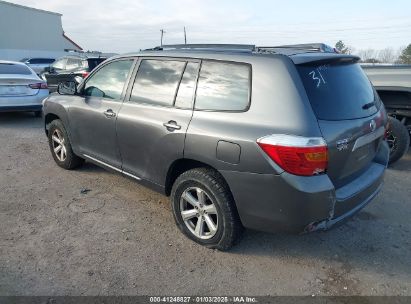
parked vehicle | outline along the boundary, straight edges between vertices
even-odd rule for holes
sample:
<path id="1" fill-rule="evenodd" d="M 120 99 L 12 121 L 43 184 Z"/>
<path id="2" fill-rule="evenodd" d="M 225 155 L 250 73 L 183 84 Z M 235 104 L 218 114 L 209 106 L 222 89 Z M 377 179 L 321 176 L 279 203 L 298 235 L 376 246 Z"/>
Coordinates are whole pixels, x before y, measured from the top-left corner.
<path id="1" fill-rule="evenodd" d="M 47 83 L 51 92 L 55 92 L 57 89 L 59 83 L 67 81 L 73 81 L 77 77 L 85 78 L 95 67 L 108 58 L 104 57 L 100 57 L 95 55 L 75 54 L 65 56 L 58 59 L 52 64 L 46 70 L 41 76 Z"/>
<path id="2" fill-rule="evenodd" d="M 19 61 L 22 62 L 29 66 L 29 67 L 39 75 L 44 72 L 44 70 L 50 66 L 55 60 L 54 58 L 25 58 Z"/>
<path id="3" fill-rule="evenodd" d="M 228 249 L 239 239 L 243 227 L 272 232 L 280 230 L 307 232 L 329 228 L 357 212 L 371 201 L 381 189 L 389 152 L 388 144 L 383 140 L 387 118 L 384 107 L 358 63 L 359 58 L 355 56 L 307 50 L 290 46 L 279 48 L 257 48 L 253 46 L 229 45 L 178 45 L 111 58 L 99 66 L 79 86 L 74 82 L 61 83 L 58 90 L 61 95 L 51 95 L 44 103 L 45 129 L 53 158 L 60 167 L 73 170 L 87 160 L 110 170 L 119 172 L 171 197 L 173 213 L 178 227 L 187 237 L 205 246 L 222 250 Z"/>
<path id="4" fill-rule="evenodd" d="M 41 116 L 42 102 L 49 94 L 47 85 L 33 70 L 23 63 L 10 61 L 0 61 L 0 112 L 25 111 L 30 111 L 34 112 L 36 116 Z"/>
<path id="5" fill-rule="evenodd" d="M 391 116 L 389 123 L 390 127 L 388 131 L 388 141 L 390 148 L 390 164 L 401 158 L 409 150 L 411 131 L 411 65 L 362 65 L 363 68 L 376 89 L 386 108 L 389 116 Z"/>

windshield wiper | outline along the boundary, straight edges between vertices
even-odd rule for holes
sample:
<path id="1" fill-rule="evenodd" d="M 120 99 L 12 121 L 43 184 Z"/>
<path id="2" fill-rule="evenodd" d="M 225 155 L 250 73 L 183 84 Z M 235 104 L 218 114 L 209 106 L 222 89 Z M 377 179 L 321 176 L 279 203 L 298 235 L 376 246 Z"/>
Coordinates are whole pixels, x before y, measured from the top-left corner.
<path id="1" fill-rule="evenodd" d="M 375 105 L 375 104 L 374 100 L 373 102 L 368 103 L 362 106 L 362 109 L 366 110 L 370 108 Z"/>

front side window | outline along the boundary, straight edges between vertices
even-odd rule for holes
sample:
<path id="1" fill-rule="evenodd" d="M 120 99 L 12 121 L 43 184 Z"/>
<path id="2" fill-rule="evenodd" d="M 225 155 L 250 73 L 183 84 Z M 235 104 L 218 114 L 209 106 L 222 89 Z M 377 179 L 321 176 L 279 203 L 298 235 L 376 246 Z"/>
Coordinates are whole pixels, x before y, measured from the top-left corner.
<path id="1" fill-rule="evenodd" d="M 192 102 L 195 91 L 195 88 L 198 71 L 199 63 L 189 62 L 186 66 L 184 73 L 179 86 L 177 95 L 175 103 L 175 106 L 179 108 L 192 108 Z"/>
<path id="2" fill-rule="evenodd" d="M 178 85 L 182 76 L 186 63 L 182 61 L 160 60 L 142 60 L 137 73 L 130 98 L 130 101 L 140 103 L 145 103 L 157 105 L 169 106 L 173 105 Z"/>
<path id="3" fill-rule="evenodd" d="M 251 71 L 250 66 L 246 64 L 228 63 L 224 63 L 212 61 L 204 61 L 202 64 L 199 77 L 197 92 L 195 104 L 195 109 L 200 110 L 229 111 L 241 111 L 246 110 L 249 104 L 250 94 L 250 79 Z"/>
<path id="4" fill-rule="evenodd" d="M 100 69 L 87 80 L 83 92 L 85 96 L 92 96 L 110 99 L 120 99 L 122 92 L 131 68 L 133 60 L 123 60 L 115 61 L 106 65 Z"/>
<path id="5" fill-rule="evenodd" d="M 101 63 L 107 59 L 105 58 L 90 58 L 86 60 L 85 59 L 82 63 L 82 65 L 84 68 L 88 68 L 90 71 L 92 70 L 96 67 Z"/>

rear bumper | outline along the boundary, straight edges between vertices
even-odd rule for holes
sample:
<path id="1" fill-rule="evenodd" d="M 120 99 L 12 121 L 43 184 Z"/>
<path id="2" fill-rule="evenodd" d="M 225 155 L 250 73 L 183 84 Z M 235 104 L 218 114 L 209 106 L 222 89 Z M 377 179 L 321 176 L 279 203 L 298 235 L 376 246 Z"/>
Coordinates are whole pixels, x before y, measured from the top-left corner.
<path id="1" fill-rule="evenodd" d="M 0 112 L 26 111 L 40 111 L 42 108 L 42 103 L 44 99 L 48 97 L 50 91 L 46 90 L 39 90 L 39 93 L 35 95 L 27 96 L 4 97 L 0 97 Z"/>
<path id="2" fill-rule="evenodd" d="M 369 203 L 378 193 L 382 187 L 384 174 L 388 159 L 389 148 L 384 141 L 377 156 L 365 172 L 350 183 L 336 190 L 327 175 L 323 175 L 308 177 L 297 176 L 286 173 L 278 175 L 246 173 L 242 172 L 220 171 L 228 183 L 233 194 L 242 223 L 247 228 L 270 232 L 280 231 L 301 232 L 308 232 L 323 229 L 328 229 L 359 211 Z"/>

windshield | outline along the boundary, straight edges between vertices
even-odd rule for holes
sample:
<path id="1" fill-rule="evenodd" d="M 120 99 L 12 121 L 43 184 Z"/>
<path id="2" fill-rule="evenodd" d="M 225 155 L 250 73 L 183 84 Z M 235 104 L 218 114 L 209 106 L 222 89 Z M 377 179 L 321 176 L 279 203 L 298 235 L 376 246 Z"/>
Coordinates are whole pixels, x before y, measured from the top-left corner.
<path id="1" fill-rule="evenodd" d="M 297 66 L 298 71 L 302 80 L 312 107 L 318 119 L 325 120 L 333 120 L 356 119 L 366 117 L 375 114 L 379 108 L 378 99 L 370 82 L 359 64 L 334 64 L 312 65 L 314 64 Z"/>

